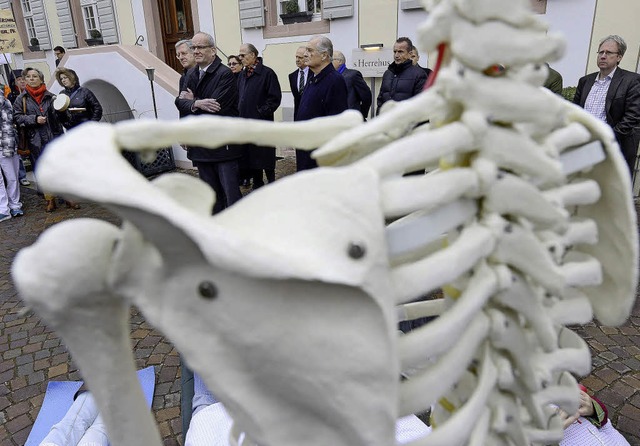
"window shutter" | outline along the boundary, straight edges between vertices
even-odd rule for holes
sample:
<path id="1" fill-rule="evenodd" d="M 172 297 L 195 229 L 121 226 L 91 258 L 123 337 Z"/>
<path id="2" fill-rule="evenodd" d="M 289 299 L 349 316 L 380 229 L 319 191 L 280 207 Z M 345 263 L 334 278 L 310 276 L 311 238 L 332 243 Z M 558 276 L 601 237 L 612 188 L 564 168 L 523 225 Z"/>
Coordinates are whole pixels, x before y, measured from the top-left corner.
<path id="1" fill-rule="evenodd" d="M 56 0 L 56 7 L 60 26 L 60 30 L 62 35 L 63 45 L 66 48 L 77 48 L 77 42 L 75 34 L 75 29 L 68 0 Z"/>
<path id="2" fill-rule="evenodd" d="M 326 19 L 330 20 L 338 18 L 348 17 L 352 17 L 354 14 L 354 0 L 323 0 L 322 13 L 322 19 Z"/>
<path id="3" fill-rule="evenodd" d="M 401 0 L 401 9 L 404 10 L 419 9 L 423 9 L 423 7 L 422 0 Z"/>
<path id="4" fill-rule="evenodd" d="M 96 7 L 103 40 L 105 44 L 114 44 L 119 43 L 119 41 L 115 17 L 112 0 L 96 0 Z"/>
<path id="5" fill-rule="evenodd" d="M 240 24 L 242 28 L 250 28 L 263 27 L 265 23 L 264 18 L 264 0 L 239 0 Z"/>
<path id="6" fill-rule="evenodd" d="M 43 0 L 31 0 L 31 4 L 32 16 L 34 23 L 36 33 L 40 46 L 41 50 L 49 50 L 52 48 L 48 28 L 44 7 Z"/>

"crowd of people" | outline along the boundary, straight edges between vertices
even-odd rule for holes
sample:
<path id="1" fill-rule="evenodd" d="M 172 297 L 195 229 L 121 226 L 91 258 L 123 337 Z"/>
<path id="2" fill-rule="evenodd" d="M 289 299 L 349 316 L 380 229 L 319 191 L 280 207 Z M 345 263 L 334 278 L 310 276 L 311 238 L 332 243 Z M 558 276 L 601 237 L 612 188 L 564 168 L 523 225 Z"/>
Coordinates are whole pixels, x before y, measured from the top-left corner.
<path id="1" fill-rule="evenodd" d="M 2 151 L 0 155 L 0 222 L 24 215 L 20 193 L 20 184 L 26 186 L 30 185 L 22 157 L 29 159 L 31 166 L 35 169 L 41 156 L 50 142 L 64 133 L 64 129 L 70 129 L 88 121 L 99 121 L 102 117 L 102 107 L 93 93 L 80 85 L 78 77 L 74 70 L 59 67 L 54 75 L 63 89 L 58 96 L 46 89 L 44 74 L 38 68 L 28 67 L 22 70 L 13 70 L 10 82 L 10 90 L 7 95 L 0 98 L 0 126 Z M 45 212 L 52 212 L 58 207 L 58 198 L 44 191 L 38 190 L 45 200 Z M 56 97 L 64 98 L 63 93 L 68 100 L 61 108 L 54 105 Z M 69 209 L 80 209 L 78 204 L 68 200 L 61 200 Z M 63 49 L 59 52 L 61 57 L 65 54 Z"/>
<path id="2" fill-rule="evenodd" d="M 179 85 L 179 94 L 175 101 L 180 117 L 199 115 L 237 116 L 242 118 L 274 121 L 275 113 L 282 101 L 282 90 L 277 76 L 273 70 L 265 64 L 256 47 L 250 43 L 241 44 L 237 55 L 228 55 L 226 67 L 217 54 L 215 42 L 211 35 L 199 32 L 192 39 L 178 41 L 175 46 L 177 57 L 184 69 Z M 359 71 L 347 68 L 347 60 L 343 53 L 334 49 L 331 40 L 324 36 L 314 36 L 309 42 L 295 51 L 296 70 L 288 75 L 294 102 L 294 121 L 301 121 L 338 114 L 348 109 L 358 110 L 365 120 L 369 115 L 373 94 Z M 214 214 L 230 206 L 241 198 L 240 185 L 251 186 L 256 189 L 275 180 L 276 148 L 246 145 L 229 145 L 212 150 L 199 147 L 186 147 L 187 156 L 198 170 L 200 178 L 212 187 L 217 197 L 213 210 Z M 383 80 L 377 103 L 378 111 L 386 101 L 402 101 L 421 92 L 431 70 L 418 66 L 419 53 L 409 38 L 401 37 L 394 43 L 394 60 Z M 296 170 L 301 171 L 318 167 L 310 151 L 296 150 Z"/>

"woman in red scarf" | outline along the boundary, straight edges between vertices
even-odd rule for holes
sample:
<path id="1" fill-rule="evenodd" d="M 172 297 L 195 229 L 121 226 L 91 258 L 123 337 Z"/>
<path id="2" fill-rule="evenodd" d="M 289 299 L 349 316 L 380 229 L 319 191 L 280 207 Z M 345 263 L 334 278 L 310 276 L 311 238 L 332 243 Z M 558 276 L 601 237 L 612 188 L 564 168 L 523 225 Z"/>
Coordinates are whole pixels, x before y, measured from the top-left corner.
<path id="1" fill-rule="evenodd" d="M 26 128 L 32 165 L 37 169 L 37 163 L 47 144 L 55 138 L 63 133 L 63 129 L 58 119 L 57 114 L 53 106 L 55 96 L 47 90 L 44 81 L 44 74 L 36 68 L 25 68 L 22 73 L 27 84 L 25 91 L 18 96 L 14 103 L 14 120 L 17 126 Z M 56 197 L 45 193 L 46 205 L 46 212 L 51 212 L 56 209 Z M 67 206 L 75 209 L 79 207 L 75 204 L 67 201 Z"/>

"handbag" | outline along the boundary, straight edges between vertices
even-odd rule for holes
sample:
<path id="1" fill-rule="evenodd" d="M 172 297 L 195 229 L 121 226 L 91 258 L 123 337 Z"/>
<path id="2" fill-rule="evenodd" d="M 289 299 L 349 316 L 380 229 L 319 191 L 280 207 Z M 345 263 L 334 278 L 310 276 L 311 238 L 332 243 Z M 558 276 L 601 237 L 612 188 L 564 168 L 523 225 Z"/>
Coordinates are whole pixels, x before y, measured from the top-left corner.
<path id="1" fill-rule="evenodd" d="M 21 156 L 26 156 L 30 155 L 29 143 L 25 126 L 18 127 L 18 129 L 17 153 Z M 26 115 L 26 96 L 23 96 L 22 102 L 23 104 L 23 111 Z"/>

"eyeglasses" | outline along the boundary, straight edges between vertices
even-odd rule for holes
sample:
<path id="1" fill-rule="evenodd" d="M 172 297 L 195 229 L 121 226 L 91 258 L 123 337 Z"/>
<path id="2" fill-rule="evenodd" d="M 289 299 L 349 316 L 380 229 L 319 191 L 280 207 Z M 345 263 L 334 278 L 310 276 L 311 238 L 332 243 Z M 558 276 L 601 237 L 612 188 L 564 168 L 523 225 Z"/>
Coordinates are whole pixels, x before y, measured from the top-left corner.
<path id="1" fill-rule="evenodd" d="M 235 62 L 230 62 L 229 61 L 228 66 L 235 66 L 240 64 L 236 62 Z"/>
<path id="2" fill-rule="evenodd" d="M 598 51 L 597 54 L 599 56 L 603 56 L 603 55 L 608 57 L 615 54 L 616 55 L 620 54 L 618 53 L 620 52 L 613 52 L 605 50 L 600 50 L 602 51 Z"/>
<path id="3" fill-rule="evenodd" d="M 203 50 L 207 48 L 211 48 L 213 46 L 209 45 L 193 45 L 192 48 L 193 52 L 194 51 L 198 50 L 199 51 Z"/>

